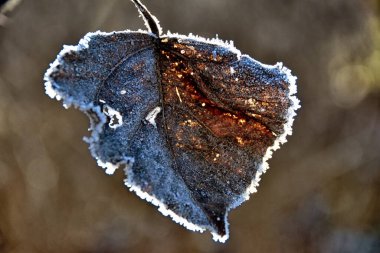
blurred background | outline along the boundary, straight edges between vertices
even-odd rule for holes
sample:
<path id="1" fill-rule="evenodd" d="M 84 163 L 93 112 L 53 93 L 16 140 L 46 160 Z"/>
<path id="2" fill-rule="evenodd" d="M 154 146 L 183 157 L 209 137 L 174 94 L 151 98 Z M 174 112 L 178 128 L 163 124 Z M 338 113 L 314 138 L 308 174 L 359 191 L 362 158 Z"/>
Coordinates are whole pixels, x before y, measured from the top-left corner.
<path id="1" fill-rule="evenodd" d="M 65 110 L 60 102 L 54 101 L 44 94 L 43 75 L 64 44 L 75 44 L 89 31 L 107 31 L 145 28 L 132 3 L 127 0 L 37 0 L 25 0 L 14 6 L 3 5 L 0 17 L 0 253 L 47 252 L 100 252 L 104 253 L 129 252 L 211 252 L 216 253 L 239 252 L 339 252 L 371 253 L 380 252 L 380 2 L 368 0 L 193 0 L 189 1 L 159 0 L 144 1 L 154 15 L 158 17 L 164 30 L 185 34 L 192 33 L 207 37 L 216 37 L 234 41 L 237 48 L 264 63 L 271 64 L 281 61 L 298 77 L 298 96 L 303 104 L 294 123 L 294 133 L 269 162 L 270 170 L 263 176 L 259 190 L 250 200 L 230 213 L 230 238 L 225 244 L 215 243 L 208 232 L 202 234 L 190 232 L 159 213 L 156 208 L 135 196 L 122 184 L 123 174 L 121 170 L 113 176 L 107 176 L 96 164 L 81 136 L 88 135 L 88 118 L 76 109 Z"/>

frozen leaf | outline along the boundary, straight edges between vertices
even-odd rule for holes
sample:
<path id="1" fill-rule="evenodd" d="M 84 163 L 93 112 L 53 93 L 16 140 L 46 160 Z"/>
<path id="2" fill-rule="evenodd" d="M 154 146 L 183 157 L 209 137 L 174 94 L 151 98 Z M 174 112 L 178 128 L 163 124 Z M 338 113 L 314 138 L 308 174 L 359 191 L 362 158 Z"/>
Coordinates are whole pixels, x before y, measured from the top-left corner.
<path id="1" fill-rule="evenodd" d="M 186 36 L 175 34 L 162 35 L 157 21 L 139 1 L 134 1 L 145 20 L 149 31 L 125 31 L 108 33 L 98 32 L 88 34 L 80 41 L 78 46 L 65 46 L 45 75 L 46 93 L 53 98 L 62 99 L 66 107 L 73 105 L 86 113 L 91 119 L 91 136 L 86 138 L 92 154 L 109 175 L 123 165 L 127 178 L 124 183 L 142 198 L 156 205 L 163 214 L 171 216 L 175 221 L 192 230 L 202 231 L 206 229 L 211 230 L 215 240 L 224 242 L 228 237 L 227 215 L 230 210 L 249 198 L 249 194 L 256 191 L 261 174 L 267 169 L 267 161 L 291 131 L 295 110 L 299 107 L 296 92 L 295 79 L 281 63 L 271 66 L 262 64 L 246 55 L 242 55 L 232 44 L 216 39 L 209 40 L 192 35 Z"/>

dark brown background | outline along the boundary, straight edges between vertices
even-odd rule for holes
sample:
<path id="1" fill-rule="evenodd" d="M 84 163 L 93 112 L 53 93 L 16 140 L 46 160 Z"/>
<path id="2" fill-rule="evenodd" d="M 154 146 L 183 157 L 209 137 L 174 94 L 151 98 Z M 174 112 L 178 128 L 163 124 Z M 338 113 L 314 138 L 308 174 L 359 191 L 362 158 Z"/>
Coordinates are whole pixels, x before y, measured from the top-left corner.
<path id="1" fill-rule="evenodd" d="M 259 192 L 230 214 L 231 238 L 225 245 L 213 242 L 209 233 L 199 234 L 188 231 L 160 214 L 156 208 L 137 197 L 123 186 L 121 171 L 112 177 L 105 175 L 90 155 L 82 136 L 87 134 L 88 121 L 85 115 L 74 109 L 64 110 L 60 102 L 50 100 L 44 93 L 42 75 L 64 44 L 76 44 L 86 32 L 100 30 L 107 31 L 144 28 L 132 3 L 126 0 L 69 0 L 24 0 L 15 10 L 1 17 L 0 38 L 0 252 L 168 252 L 380 252 L 380 42 L 379 3 L 375 1 L 335 0 L 254 0 L 194 0 L 190 1 L 158 0 L 144 1 L 160 21 L 164 29 L 185 34 L 190 32 L 207 37 L 218 35 L 223 39 L 235 41 L 235 45 L 242 51 L 265 63 L 271 64 L 282 60 L 298 77 L 298 88 L 302 106 L 294 126 L 294 134 L 269 162 L 271 168 L 263 178 Z"/>

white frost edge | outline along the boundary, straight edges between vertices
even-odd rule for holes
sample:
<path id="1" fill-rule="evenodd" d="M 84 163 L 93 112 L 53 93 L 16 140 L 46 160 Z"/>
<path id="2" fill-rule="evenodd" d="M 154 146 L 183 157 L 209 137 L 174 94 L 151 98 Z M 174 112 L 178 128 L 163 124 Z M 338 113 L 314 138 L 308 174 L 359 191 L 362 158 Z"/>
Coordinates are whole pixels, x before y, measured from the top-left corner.
<path id="1" fill-rule="evenodd" d="M 148 113 L 145 119 L 147 121 L 156 128 L 157 128 L 157 126 L 155 120 L 158 114 L 159 113 L 160 113 L 162 109 L 160 108 L 162 107 L 155 107 L 153 110 Z"/>
<path id="2" fill-rule="evenodd" d="M 195 35 L 191 33 L 188 35 L 183 35 L 176 33 L 171 33 L 169 30 L 166 34 L 161 37 L 176 38 L 180 40 L 193 40 L 197 42 L 205 43 L 217 46 L 223 47 L 231 52 L 236 54 L 238 59 L 240 59 L 241 53 L 241 51 L 236 48 L 233 41 L 224 41 L 218 38 L 219 37 L 209 39 L 201 36 Z"/>
<path id="3" fill-rule="evenodd" d="M 128 178 L 124 179 L 124 183 L 129 189 L 129 190 L 133 192 L 142 199 L 147 201 L 158 207 L 158 211 L 162 213 L 164 216 L 168 216 L 171 217 L 173 221 L 179 224 L 192 231 L 195 231 L 203 233 L 206 229 L 190 222 L 184 218 L 178 215 L 169 209 L 167 207 L 162 201 L 158 199 L 153 195 L 151 195 L 141 190 L 141 187 L 133 183 L 133 173 L 131 169 L 132 165 L 131 163 L 131 165 L 127 165 L 124 169 L 125 174 Z"/>
<path id="4" fill-rule="evenodd" d="M 225 223 L 226 233 L 224 236 L 221 236 L 217 233 L 210 230 L 213 237 L 213 240 L 217 242 L 225 243 L 229 238 L 229 224 L 227 218 L 229 210 L 230 209 L 228 209 L 223 219 L 224 219 Z"/>
<path id="5" fill-rule="evenodd" d="M 150 13 L 146 6 L 140 2 L 139 2 L 145 9 L 156 24 L 157 26 L 159 35 L 161 35 L 163 31 L 163 30 L 157 17 Z M 140 17 L 143 19 L 144 23 L 144 24 L 148 30 L 150 30 L 150 26 L 148 21 L 143 14 L 140 9 L 136 6 Z"/>
<path id="6" fill-rule="evenodd" d="M 113 129 L 115 129 L 123 125 L 123 118 L 120 112 L 119 112 L 108 105 L 105 105 L 103 109 L 103 113 L 108 116 L 110 117 L 109 127 Z M 117 125 L 114 121 L 114 117 L 116 117 L 118 122 Z"/>
<path id="7" fill-rule="evenodd" d="M 117 164 L 115 165 L 109 162 L 103 162 L 99 159 L 97 159 L 97 162 L 98 166 L 103 167 L 101 168 L 105 169 L 105 173 L 109 175 L 115 174 L 113 173 L 119 168 L 119 164 Z"/>

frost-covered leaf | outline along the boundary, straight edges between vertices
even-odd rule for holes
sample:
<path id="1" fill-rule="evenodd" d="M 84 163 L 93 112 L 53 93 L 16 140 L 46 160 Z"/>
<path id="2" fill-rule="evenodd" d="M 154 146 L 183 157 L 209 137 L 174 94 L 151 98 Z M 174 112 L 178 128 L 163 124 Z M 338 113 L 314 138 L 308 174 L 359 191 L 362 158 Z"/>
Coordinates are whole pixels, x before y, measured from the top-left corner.
<path id="1" fill-rule="evenodd" d="M 261 175 L 267 168 L 267 161 L 290 132 L 298 102 L 294 95 L 296 91 L 295 79 L 282 64 L 271 66 L 262 64 L 245 55 L 228 43 L 216 39 L 208 40 L 192 35 L 186 36 L 175 34 L 162 35 L 156 19 L 138 1 L 134 1 L 145 19 L 149 31 L 127 31 L 107 33 L 99 32 L 87 34 L 77 46 L 66 46 L 46 73 L 45 80 L 46 93 L 53 98 L 62 99 L 66 107 L 73 105 L 86 113 L 91 119 L 91 136 L 86 138 L 92 154 L 109 175 L 120 166 L 125 166 L 126 177 L 125 184 L 140 196 L 158 206 L 162 214 L 170 216 L 177 222 L 192 230 L 202 231 L 208 228 L 213 234 L 215 240 L 224 241 L 228 238 L 227 214 L 230 210 L 249 198 L 249 194 L 255 191 Z"/>

